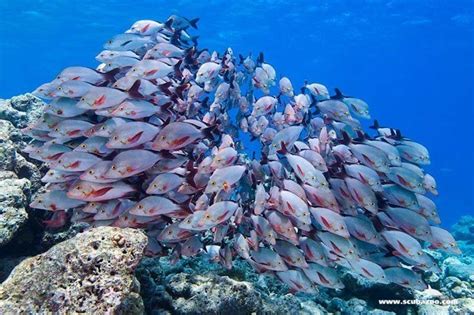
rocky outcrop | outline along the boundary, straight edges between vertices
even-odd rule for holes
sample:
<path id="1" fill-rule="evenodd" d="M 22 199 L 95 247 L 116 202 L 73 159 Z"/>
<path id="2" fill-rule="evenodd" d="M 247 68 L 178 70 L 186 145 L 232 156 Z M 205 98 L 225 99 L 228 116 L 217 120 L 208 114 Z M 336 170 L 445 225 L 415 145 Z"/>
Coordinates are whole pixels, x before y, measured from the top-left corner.
<path id="1" fill-rule="evenodd" d="M 43 254 L 23 260 L 13 271 L 7 280 L 0 287 L 0 313 L 75 313 L 96 313 L 139 314 L 143 313 L 143 304 L 139 292 L 139 284 L 134 275 L 134 271 L 140 260 L 148 239 L 140 230 L 105 227 L 99 227 L 79 234 L 73 238 L 56 245 Z"/>
<path id="2" fill-rule="evenodd" d="M 25 208 L 30 192 L 30 182 L 25 179 L 18 179 L 15 173 L 8 171 L 0 171 L 0 247 L 1 247 L 11 241 L 14 236 L 19 232 L 28 219 L 28 214 Z"/>
<path id="3" fill-rule="evenodd" d="M 41 116 L 42 110 L 44 105 L 43 101 L 29 93 L 13 97 L 7 100 L 0 100 L 0 120 L 6 120 L 11 122 L 17 128 L 24 128 L 29 122 L 33 121 Z"/>

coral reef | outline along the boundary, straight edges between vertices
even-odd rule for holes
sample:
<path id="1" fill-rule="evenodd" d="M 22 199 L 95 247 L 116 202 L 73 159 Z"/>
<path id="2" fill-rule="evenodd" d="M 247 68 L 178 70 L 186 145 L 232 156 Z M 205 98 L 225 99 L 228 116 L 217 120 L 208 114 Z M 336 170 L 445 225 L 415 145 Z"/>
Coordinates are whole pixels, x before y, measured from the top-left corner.
<path id="1" fill-rule="evenodd" d="M 0 313 L 46 313 L 50 312 L 61 313 L 76 313 L 87 312 L 135 314 L 143 314 L 143 304 L 139 294 L 139 285 L 134 276 L 134 271 L 140 260 L 147 241 L 145 236 L 140 230 L 114 228 L 110 227 L 100 227 L 79 234 L 73 238 L 54 246 L 50 250 L 43 254 L 23 260 L 13 271 L 7 280 L 0 287 Z"/>

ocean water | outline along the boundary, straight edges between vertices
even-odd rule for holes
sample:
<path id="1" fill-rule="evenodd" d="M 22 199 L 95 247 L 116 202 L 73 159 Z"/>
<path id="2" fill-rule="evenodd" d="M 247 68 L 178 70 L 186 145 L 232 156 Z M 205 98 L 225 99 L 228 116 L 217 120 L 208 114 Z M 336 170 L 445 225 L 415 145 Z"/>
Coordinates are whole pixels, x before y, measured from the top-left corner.
<path id="1" fill-rule="evenodd" d="M 199 17 L 199 47 L 221 51 L 231 46 L 235 53 L 264 52 L 266 61 L 275 67 L 278 76 L 283 75 L 290 77 L 295 87 L 302 86 L 305 80 L 322 83 L 330 88 L 339 87 L 345 94 L 363 98 L 370 106 L 372 117 L 378 119 L 382 125 L 400 128 L 403 134 L 426 145 L 430 149 L 432 164 L 427 170 L 437 179 L 440 193 L 436 200 L 444 226 L 450 226 L 463 214 L 472 214 L 474 202 L 473 166 L 474 84 L 474 15 L 473 0 L 445 1 L 414 0 L 316 1 L 263 0 L 241 1 L 161 1 L 155 0 L 123 1 L 0 0 L 0 98 L 6 98 L 32 90 L 42 83 L 49 81 L 65 66 L 80 65 L 93 67 L 98 63 L 93 59 L 108 38 L 127 29 L 135 20 L 146 19 L 163 20 L 172 13 L 192 18 Z"/>

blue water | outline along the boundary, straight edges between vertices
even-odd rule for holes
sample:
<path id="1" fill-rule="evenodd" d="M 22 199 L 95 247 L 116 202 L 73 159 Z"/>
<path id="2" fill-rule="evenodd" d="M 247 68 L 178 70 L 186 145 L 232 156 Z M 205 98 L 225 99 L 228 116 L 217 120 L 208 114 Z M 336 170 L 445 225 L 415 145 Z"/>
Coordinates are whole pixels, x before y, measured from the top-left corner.
<path id="1" fill-rule="evenodd" d="M 229 46 L 236 52 L 246 53 L 264 51 L 266 60 L 275 67 L 279 75 L 289 76 L 296 87 L 306 80 L 323 83 L 329 87 L 340 87 L 345 94 L 357 96 L 367 101 L 371 107 L 371 114 L 383 124 L 400 128 L 405 135 L 423 143 L 430 149 L 432 162 L 429 170 L 438 180 L 440 195 L 436 199 L 444 225 L 449 226 L 462 215 L 472 213 L 474 208 L 473 160 L 474 54 L 473 47 L 474 5 L 472 0 L 441 0 L 289 1 L 278 0 L 226 1 L 215 0 L 201 1 L 161 1 L 155 0 L 123 1 L 0 0 L 0 98 L 5 98 L 32 90 L 40 84 L 51 80 L 62 68 L 72 65 L 95 66 L 94 56 L 101 50 L 101 45 L 112 35 L 122 32 L 138 19 L 152 19 L 163 20 L 172 13 L 201 18 L 199 24 L 200 46 L 222 51 Z"/>

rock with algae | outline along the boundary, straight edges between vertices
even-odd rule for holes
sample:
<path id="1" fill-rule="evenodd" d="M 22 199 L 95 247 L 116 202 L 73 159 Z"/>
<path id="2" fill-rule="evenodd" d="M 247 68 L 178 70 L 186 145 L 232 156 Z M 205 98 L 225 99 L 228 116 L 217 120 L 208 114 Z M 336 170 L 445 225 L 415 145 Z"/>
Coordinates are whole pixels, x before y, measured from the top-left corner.
<path id="1" fill-rule="evenodd" d="M 140 230 L 132 229 L 123 229 L 108 227 L 99 227 L 79 234 L 73 238 L 56 245 L 43 254 L 23 260 L 13 271 L 7 280 L 0 287 L 0 314 L 15 313 L 90 313 L 139 314 L 143 313 L 143 303 L 139 293 L 139 284 L 134 275 L 134 271 L 140 260 L 147 242 L 147 238 Z"/>

